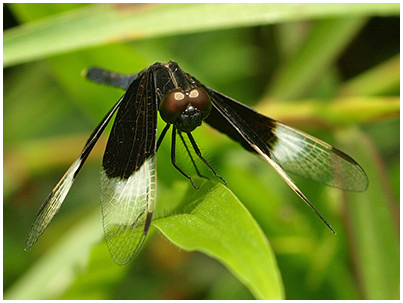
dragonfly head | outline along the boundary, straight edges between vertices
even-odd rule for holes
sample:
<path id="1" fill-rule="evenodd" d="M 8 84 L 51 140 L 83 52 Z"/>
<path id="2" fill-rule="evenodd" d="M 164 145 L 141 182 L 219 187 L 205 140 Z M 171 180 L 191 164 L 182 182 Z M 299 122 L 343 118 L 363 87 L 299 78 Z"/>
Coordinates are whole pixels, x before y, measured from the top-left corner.
<path id="1" fill-rule="evenodd" d="M 207 93 L 202 88 L 197 87 L 187 90 L 174 90 L 166 94 L 160 104 L 159 109 L 162 119 L 169 124 L 173 124 L 181 131 L 189 133 L 197 127 L 201 125 L 202 121 L 208 116 L 211 110 L 211 101 Z"/>

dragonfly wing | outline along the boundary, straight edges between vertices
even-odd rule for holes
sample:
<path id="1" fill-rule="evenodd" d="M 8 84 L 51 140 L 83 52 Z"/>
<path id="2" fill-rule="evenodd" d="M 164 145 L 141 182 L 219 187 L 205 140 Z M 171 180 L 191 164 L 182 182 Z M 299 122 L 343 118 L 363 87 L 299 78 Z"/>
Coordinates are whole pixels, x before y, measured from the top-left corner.
<path id="1" fill-rule="evenodd" d="M 115 262 L 121 265 L 128 263 L 136 254 L 142 246 L 150 226 L 155 204 L 156 194 L 155 170 L 156 162 L 155 158 L 157 122 L 157 104 L 153 82 L 153 75 L 152 70 L 146 70 L 129 86 L 117 115 L 109 137 L 103 160 L 103 170 L 101 174 L 101 205 L 106 243 Z"/>
<path id="2" fill-rule="evenodd" d="M 249 119 L 244 120 L 242 114 L 240 116 L 238 113 L 233 107 L 228 105 L 226 101 L 229 100 L 231 105 L 232 101 L 237 102 L 222 95 L 214 92 L 212 101 L 214 110 L 215 111 L 227 120 L 227 124 L 224 128 L 209 119 L 207 122 L 211 122 L 212 127 L 218 126 L 220 131 L 229 130 L 230 126 L 237 131 L 240 137 L 238 135 L 231 137 L 245 145 L 243 146 L 249 145 L 248 150 L 252 150 L 259 154 L 266 162 L 272 166 L 275 170 L 298 196 L 302 199 L 329 228 L 335 234 L 334 230 L 326 220 L 302 192 L 284 170 L 280 163 L 275 158 L 271 152 L 271 148 L 267 143 L 265 138 L 258 135 L 253 128 L 248 125 Z M 245 107 L 241 113 L 245 114 L 249 110 L 257 114 L 256 112 L 251 109 Z M 264 135 L 272 138 L 275 136 L 272 132 L 268 134 Z M 233 129 L 227 133 L 230 137 L 233 133 Z M 213 113 L 213 115 L 217 115 L 217 113 Z"/>
<path id="3" fill-rule="evenodd" d="M 96 143 L 113 115 L 120 105 L 123 99 L 123 96 L 105 117 L 90 136 L 79 157 L 70 167 L 58 183 L 54 188 L 40 208 L 37 214 L 25 244 L 25 250 L 29 249 L 39 238 L 44 232 L 48 225 L 60 208 L 76 177 L 79 171 Z"/>
<path id="4" fill-rule="evenodd" d="M 117 264 L 123 265 L 129 262 L 138 252 L 142 246 L 149 229 L 155 204 L 156 191 L 155 172 L 155 157 L 146 160 L 138 170 L 128 178 L 112 178 L 108 177 L 104 170 L 101 173 L 101 201 L 105 238 L 112 257 Z"/>
<path id="5" fill-rule="evenodd" d="M 243 137 L 240 132 L 234 128 L 229 120 L 223 117 L 227 116 L 234 121 L 238 119 L 242 121 L 238 123 L 243 132 L 248 134 L 252 142 L 260 142 L 259 148 L 280 165 L 286 171 L 327 185 L 345 190 L 356 191 L 364 191 L 368 185 L 368 180 L 364 171 L 357 162 L 350 157 L 339 150 L 324 142 L 303 132 L 260 114 L 252 109 L 216 91 L 209 89 L 213 102 L 216 108 L 212 110 L 212 113 L 205 121 L 214 127 L 242 144 L 246 149 L 251 150 L 250 142 Z M 225 113 L 223 116 L 216 109 L 218 108 Z"/>
<path id="6" fill-rule="evenodd" d="M 273 148 L 272 152 L 275 158 L 282 166 L 287 171 L 306 178 L 334 187 L 350 191 L 364 191 L 368 186 L 368 179 L 363 169 L 350 157 L 341 151 L 330 145 L 316 138 L 282 123 L 278 122 L 273 131 L 277 139 L 273 144 Z"/>

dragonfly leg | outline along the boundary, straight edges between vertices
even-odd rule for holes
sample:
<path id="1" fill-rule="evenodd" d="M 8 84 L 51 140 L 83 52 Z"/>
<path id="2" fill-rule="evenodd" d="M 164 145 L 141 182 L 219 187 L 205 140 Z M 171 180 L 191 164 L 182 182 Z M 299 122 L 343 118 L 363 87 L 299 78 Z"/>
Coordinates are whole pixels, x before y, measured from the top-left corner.
<path id="1" fill-rule="evenodd" d="M 172 135 L 171 154 L 171 161 L 174 167 L 184 176 L 189 179 L 192 185 L 195 189 L 199 189 L 199 187 L 195 185 L 193 179 L 182 170 L 176 163 L 175 151 L 176 149 L 176 128 L 177 127 L 173 126 Z"/>
<path id="2" fill-rule="evenodd" d="M 210 163 L 202 156 L 201 152 L 196 143 L 193 137 L 190 133 L 187 133 L 189 139 L 197 155 L 209 168 L 214 175 L 218 178 L 222 180 L 225 185 L 227 184 L 227 183 L 224 178 L 219 175 L 214 169 Z"/>
<path id="3" fill-rule="evenodd" d="M 166 125 L 163 130 L 158 139 L 156 147 L 156 152 L 158 151 L 159 147 L 167 132 L 170 127 L 170 124 L 166 124 Z"/>
<path id="4" fill-rule="evenodd" d="M 186 143 L 182 135 L 182 132 L 178 131 L 178 134 L 181 139 L 184 146 L 188 154 L 195 169 L 199 177 L 202 177 L 208 179 L 208 178 L 202 175 L 201 174 L 197 166 L 195 161 L 194 160 Z"/>

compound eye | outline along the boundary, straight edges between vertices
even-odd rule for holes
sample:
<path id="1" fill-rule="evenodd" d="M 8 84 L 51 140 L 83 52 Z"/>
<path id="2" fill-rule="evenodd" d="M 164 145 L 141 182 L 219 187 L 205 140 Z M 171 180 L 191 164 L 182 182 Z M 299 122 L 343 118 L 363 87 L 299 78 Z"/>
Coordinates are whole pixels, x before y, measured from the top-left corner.
<path id="1" fill-rule="evenodd" d="M 190 90 L 188 94 L 189 98 L 189 103 L 191 103 L 194 107 L 198 109 L 203 113 L 203 117 L 206 118 L 210 112 L 211 110 L 211 101 L 208 94 L 206 93 L 204 89 L 200 88 L 194 88 Z"/>
<path id="2" fill-rule="evenodd" d="M 180 90 L 175 90 L 177 91 L 172 91 L 166 94 L 160 104 L 159 109 L 161 117 L 164 121 L 168 123 L 173 124 L 180 115 L 182 111 L 184 111 L 189 103 L 188 96 Z"/>

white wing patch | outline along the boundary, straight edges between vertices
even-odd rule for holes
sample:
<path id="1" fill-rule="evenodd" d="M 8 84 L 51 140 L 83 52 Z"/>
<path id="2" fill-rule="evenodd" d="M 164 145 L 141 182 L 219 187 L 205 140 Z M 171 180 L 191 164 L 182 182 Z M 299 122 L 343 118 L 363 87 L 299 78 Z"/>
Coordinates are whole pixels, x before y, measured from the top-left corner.
<path id="1" fill-rule="evenodd" d="M 354 162 L 351 158 L 335 149 L 330 145 L 316 138 L 279 122 L 274 130 L 277 140 L 274 144 L 271 152 L 275 160 L 281 165 L 284 170 L 315 181 L 346 190 L 361 191 L 365 190 L 368 185 L 367 178 L 364 172 L 358 164 Z"/>
<path id="2" fill-rule="evenodd" d="M 29 249 L 38 239 L 43 233 L 59 209 L 71 187 L 74 181 L 74 177 L 76 172 L 80 166 L 82 160 L 79 158 L 72 164 L 65 174 L 54 188 L 40 208 L 33 224 L 31 228 L 30 232 L 26 241 L 25 250 Z"/>
<path id="3" fill-rule="evenodd" d="M 103 170 L 101 173 L 101 203 L 105 238 L 111 254 L 116 263 L 123 265 L 129 262 L 137 253 L 142 246 L 148 231 L 148 221 L 154 210 L 156 198 L 156 182 L 155 157 L 146 160 L 142 166 L 127 179 L 117 178 L 109 178 Z"/>

